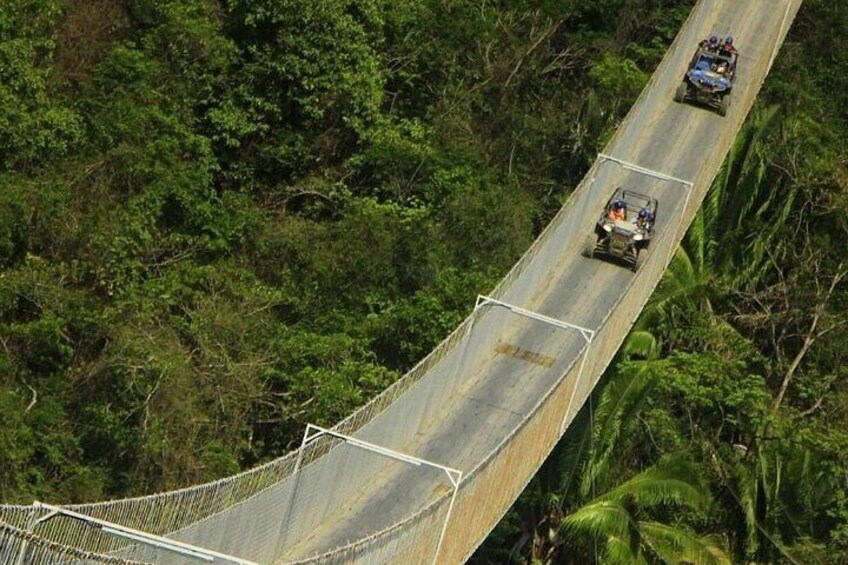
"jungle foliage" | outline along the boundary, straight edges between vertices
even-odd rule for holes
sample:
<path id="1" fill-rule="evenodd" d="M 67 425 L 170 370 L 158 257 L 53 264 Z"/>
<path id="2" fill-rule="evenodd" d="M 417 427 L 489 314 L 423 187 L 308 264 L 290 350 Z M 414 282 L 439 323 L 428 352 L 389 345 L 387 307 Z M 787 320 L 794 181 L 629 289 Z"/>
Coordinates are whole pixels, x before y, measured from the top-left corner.
<path id="1" fill-rule="evenodd" d="M 562 204 L 641 90 L 694 3 L 690 0 L 571 0 L 464 2 L 429 0 L 6 0 L 0 4 L 0 469 L 0 500 L 28 503 L 35 499 L 76 502 L 153 492 L 225 476 L 284 453 L 298 443 L 305 423 L 333 424 L 399 377 L 461 321 L 477 294 L 490 290 Z M 848 238 L 848 87 L 848 8 L 825 0 L 807 0 L 757 105 L 671 268 L 586 411 L 505 520 L 474 558 L 478 562 L 736 562 L 848 562 L 848 350 L 845 242 Z"/>

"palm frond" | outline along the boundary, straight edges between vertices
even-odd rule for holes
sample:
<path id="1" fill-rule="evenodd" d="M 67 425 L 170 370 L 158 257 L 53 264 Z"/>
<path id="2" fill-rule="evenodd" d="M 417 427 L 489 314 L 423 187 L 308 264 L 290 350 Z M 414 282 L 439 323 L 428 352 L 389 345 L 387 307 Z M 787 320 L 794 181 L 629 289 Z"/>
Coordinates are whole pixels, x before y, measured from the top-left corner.
<path id="1" fill-rule="evenodd" d="M 688 294 L 688 290 L 693 286 L 691 282 L 696 279 L 696 272 L 689 256 L 684 249 L 679 248 L 676 253 L 657 289 L 649 300 L 644 310 L 647 313 L 652 313 L 661 318 L 666 315 L 671 306 L 685 300 Z"/>
<path id="2" fill-rule="evenodd" d="M 634 549 L 634 539 L 613 537 L 612 536 L 607 538 L 604 548 L 604 556 L 603 563 L 613 565 L 647 565 L 648 563 L 641 549 L 641 544 L 636 544 Z"/>
<path id="3" fill-rule="evenodd" d="M 565 498 L 571 496 L 575 485 L 579 485 L 582 472 L 592 440 L 592 429 L 587 405 L 577 415 L 569 427 L 563 439 L 557 447 L 561 454 L 554 459 L 560 462 L 557 472 L 557 480 L 558 484 L 555 490 Z"/>
<path id="4" fill-rule="evenodd" d="M 779 106 L 771 106 L 754 112 L 738 136 L 734 144 L 736 150 L 731 153 L 733 156 L 725 185 L 720 188 L 722 201 L 721 218 L 713 226 L 715 235 L 719 236 L 723 233 L 730 233 L 742 227 L 743 221 L 757 205 L 760 196 L 765 186 L 762 182 L 766 170 L 763 149 L 764 139 L 778 122 L 775 118 L 779 110 Z"/>
<path id="5" fill-rule="evenodd" d="M 645 543 L 662 561 L 671 564 L 687 563 L 694 565 L 730 565 L 731 561 L 727 548 L 726 540 L 722 537 L 717 535 L 711 535 L 699 536 L 685 529 L 655 522 L 640 522 L 639 526 Z"/>
<path id="6" fill-rule="evenodd" d="M 628 336 L 623 348 L 625 354 L 629 356 L 638 356 L 650 360 L 654 360 L 658 358 L 659 354 L 659 341 L 650 331 L 634 329 Z"/>
<path id="7" fill-rule="evenodd" d="M 697 466 L 685 459 L 673 456 L 662 459 L 655 465 L 638 474 L 599 497 L 600 501 L 632 500 L 637 505 L 645 507 L 671 503 L 687 506 L 695 510 L 704 511 L 709 507 L 711 499 L 709 490 Z"/>
<path id="8" fill-rule="evenodd" d="M 757 506 L 758 496 L 757 480 L 755 476 L 748 471 L 747 467 L 740 462 L 736 462 L 733 466 L 733 476 L 736 481 L 736 497 L 742 508 L 746 526 L 746 554 L 750 556 L 755 554 L 759 547 Z"/>
<path id="9" fill-rule="evenodd" d="M 633 374 L 619 374 L 604 388 L 594 415 L 595 423 L 593 434 L 593 443 L 590 453 L 588 466 L 582 477 L 581 494 L 585 497 L 590 497 L 593 487 L 602 488 L 609 482 L 607 475 L 613 459 L 613 454 L 623 430 L 633 421 L 653 386 L 654 381 L 644 365 Z"/>
<path id="10" fill-rule="evenodd" d="M 752 285 L 758 284 L 763 278 L 770 268 L 772 261 L 781 256 L 782 243 L 780 239 L 784 234 L 792 212 L 796 206 L 796 201 L 800 193 L 800 185 L 792 184 L 788 193 L 779 195 L 779 209 L 771 213 L 772 200 L 778 200 L 777 192 L 757 211 L 757 215 L 761 216 L 758 223 L 764 227 L 753 240 L 741 249 L 744 254 L 745 260 L 741 262 L 742 267 L 734 280 Z"/>
<path id="11" fill-rule="evenodd" d="M 725 245 L 725 241 L 739 239 L 745 242 L 750 238 L 753 244 L 779 225 L 764 221 L 765 230 L 750 230 L 750 221 L 772 207 L 777 191 L 773 189 L 772 169 L 767 163 L 764 150 L 766 138 L 777 123 L 778 105 L 756 110 L 738 135 L 718 173 L 686 235 L 682 247 L 688 255 L 696 271 L 733 274 L 736 270 L 736 263 L 749 271 L 750 257 L 732 255 L 740 246 Z M 761 252 L 755 264 L 759 266 L 766 255 Z M 769 249 L 768 244 L 760 246 L 762 251 Z M 780 225 L 779 218 L 772 218 Z M 792 210 L 792 202 L 786 209 Z"/>
<path id="12" fill-rule="evenodd" d="M 653 329 L 662 329 L 664 325 L 674 326 L 678 318 L 696 310 L 700 307 L 702 299 L 711 285 L 713 278 L 712 272 L 708 269 L 702 269 L 695 263 L 685 249 L 681 247 L 677 251 L 662 280 L 643 311 L 646 321 L 654 322 Z"/>
<path id="13" fill-rule="evenodd" d="M 626 539 L 630 539 L 636 524 L 630 511 L 623 505 L 616 501 L 610 500 L 599 500 L 584 506 L 562 519 L 562 527 L 574 534 L 582 534 L 605 538 L 612 537 Z"/>
<path id="14" fill-rule="evenodd" d="M 684 252 L 692 262 L 701 265 L 706 264 L 708 243 L 710 238 L 710 234 L 708 226 L 711 220 L 709 218 L 713 213 L 708 211 L 711 204 L 706 197 L 701 207 L 694 217 L 686 234 L 679 250 Z"/>

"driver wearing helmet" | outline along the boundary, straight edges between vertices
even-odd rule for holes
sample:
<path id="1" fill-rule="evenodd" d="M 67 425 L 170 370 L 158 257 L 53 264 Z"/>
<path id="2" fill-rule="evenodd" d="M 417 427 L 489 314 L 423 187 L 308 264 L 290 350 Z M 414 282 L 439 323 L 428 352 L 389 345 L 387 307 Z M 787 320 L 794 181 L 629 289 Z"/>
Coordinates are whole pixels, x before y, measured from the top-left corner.
<path id="1" fill-rule="evenodd" d="M 609 220 L 613 221 L 622 220 L 626 220 L 626 207 L 625 203 L 621 200 L 615 200 L 610 210 L 608 216 Z"/>
<path id="2" fill-rule="evenodd" d="M 717 52 L 719 48 L 719 38 L 714 35 L 707 39 L 702 40 L 699 46 L 701 49 L 712 52 Z"/>

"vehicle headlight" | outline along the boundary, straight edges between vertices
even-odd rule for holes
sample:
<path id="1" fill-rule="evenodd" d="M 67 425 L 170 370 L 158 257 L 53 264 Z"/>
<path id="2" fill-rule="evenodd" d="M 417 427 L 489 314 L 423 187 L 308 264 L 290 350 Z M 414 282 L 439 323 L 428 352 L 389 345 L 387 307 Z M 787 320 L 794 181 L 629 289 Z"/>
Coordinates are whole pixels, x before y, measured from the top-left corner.
<path id="1" fill-rule="evenodd" d="M 634 240 L 636 241 L 640 241 L 643 240 L 643 235 L 641 234 L 635 234 L 634 236 Z"/>

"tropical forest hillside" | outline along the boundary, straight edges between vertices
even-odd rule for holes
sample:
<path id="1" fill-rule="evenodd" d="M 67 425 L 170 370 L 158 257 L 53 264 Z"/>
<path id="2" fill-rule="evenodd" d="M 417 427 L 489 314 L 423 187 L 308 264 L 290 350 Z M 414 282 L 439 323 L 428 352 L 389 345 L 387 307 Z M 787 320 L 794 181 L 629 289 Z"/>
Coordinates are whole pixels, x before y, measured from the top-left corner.
<path id="1" fill-rule="evenodd" d="M 638 95 L 695 2 L 684 0 L 3 0 L 0 11 L 0 501 L 81 502 L 156 492 L 222 477 L 285 453 L 297 445 L 307 422 L 332 425 L 395 380 L 452 330 L 516 260 L 567 198 Z M 848 156 L 848 4 L 826 0 L 806 0 L 757 103 L 666 276 L 594 396 L 529 488 L 472 560 L 477 563 L 847 563 L 848 553 Z"/>

